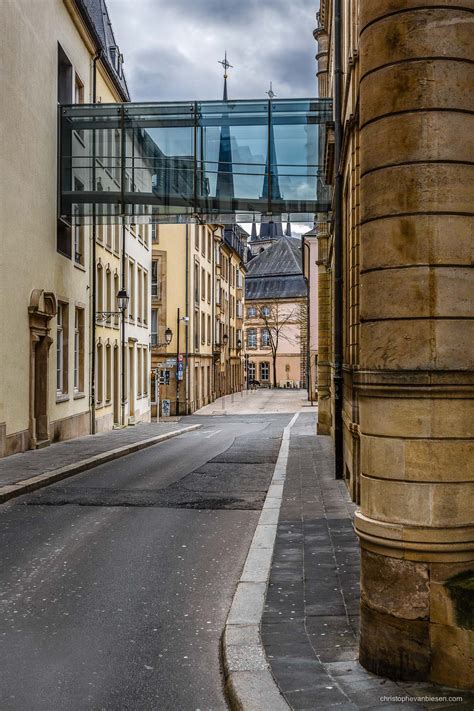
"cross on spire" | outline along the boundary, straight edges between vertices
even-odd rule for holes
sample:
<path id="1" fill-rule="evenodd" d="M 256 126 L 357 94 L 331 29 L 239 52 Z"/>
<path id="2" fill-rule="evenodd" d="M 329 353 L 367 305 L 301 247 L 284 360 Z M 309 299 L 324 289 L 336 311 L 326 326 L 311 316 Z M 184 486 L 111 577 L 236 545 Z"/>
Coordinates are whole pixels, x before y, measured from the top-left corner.
<path id="1" fill-rule="evenodd" d="M 273 92 L 272 83 L 271 81 L 270 83 L 270 87 L 268 91 L 266 92 L 269 97 L 270 101 L 271 100 L 277 95 Z"/>
<path id="2" fill-rule="evenodd" d="M 228 75 L 227 74 L 227 69 L 229 68 L 233 68 L 233 65 L 230 64 L 227 59 L 227 53 L 225 50 L 225 55 L 224 60 L 218 60 L 218 64 L 219 62 L 224 68 L 224 78 L 226 79 Z"/>
<path id="3" fill-rule="evenodd" d="M 224 60 L 218 60 L 218 64 L 219 62 L 224 68 L 224 85 L 223 100 L 226 101 L 228 100 L 227 87 L 227 80 L 228 76 L 227 72 L 228 68 L 233 68 L 233 64 L 232 66 L 228 61 L 227 57 L 227 53 L 225 50 L 225 55 Z"/>

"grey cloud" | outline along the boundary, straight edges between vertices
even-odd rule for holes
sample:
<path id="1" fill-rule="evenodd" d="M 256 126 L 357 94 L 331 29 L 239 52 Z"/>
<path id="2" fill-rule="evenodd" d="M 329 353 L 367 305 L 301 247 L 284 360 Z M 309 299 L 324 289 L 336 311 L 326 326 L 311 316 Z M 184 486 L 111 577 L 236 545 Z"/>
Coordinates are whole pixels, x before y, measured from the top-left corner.
<path id="1" fill-rule="evenodd" d="M 220 98 L 222 91 L 222 69 L 217 63 L 227 49 L 231 64 L 235 65 L 229 75 L 229 95 L 234 98 L 263 98 L 271 80 L 278 97 L 315 96 L 316 87 L 314 58 L 316 47 L 312 34 L 315 23 L 316 0 L 193 0 L 135 0 L 132 5 L 128 0 L 108 0 L 109 10 L 117 39 L 125 56 L 125 69 L 133 100 L 187 100 Z"/>

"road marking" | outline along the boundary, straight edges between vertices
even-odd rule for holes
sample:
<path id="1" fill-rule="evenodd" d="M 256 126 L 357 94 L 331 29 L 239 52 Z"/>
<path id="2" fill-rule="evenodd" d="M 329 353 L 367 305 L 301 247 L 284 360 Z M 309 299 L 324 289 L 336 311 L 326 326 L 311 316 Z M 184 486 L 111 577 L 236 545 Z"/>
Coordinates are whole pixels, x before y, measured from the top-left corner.
<path id="1" fill-rule="evenodd" d="M 223 430 L 219 429 L 212 432 L 204 438 L 208 439 L 216 434 L 220 433 Z"/>

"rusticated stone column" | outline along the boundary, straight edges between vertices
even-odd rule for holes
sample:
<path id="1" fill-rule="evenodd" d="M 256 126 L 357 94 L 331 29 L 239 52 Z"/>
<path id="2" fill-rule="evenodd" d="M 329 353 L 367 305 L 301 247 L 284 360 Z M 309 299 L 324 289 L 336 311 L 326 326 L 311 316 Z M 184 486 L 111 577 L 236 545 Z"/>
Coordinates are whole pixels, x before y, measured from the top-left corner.
<path id="1" fill-rule="evenodd" d="M 361 308 L 360 372 L 357 376 L 360 408 L 361 450 L 361 509 L 355 522 L 362 548 L 361 662 L 367 669 L 393 678 L 423 679 L 463 688 L 473 684 L 473 583 L 474 579 L 473 528 L 473 395 L 472 364 L 474 348 L 472 270 L 474 155 L 473 97 L 474 77 L 474 3 L 470 0 L 439 0 L 430 7 L 426 0 L 360 0 Z"/>

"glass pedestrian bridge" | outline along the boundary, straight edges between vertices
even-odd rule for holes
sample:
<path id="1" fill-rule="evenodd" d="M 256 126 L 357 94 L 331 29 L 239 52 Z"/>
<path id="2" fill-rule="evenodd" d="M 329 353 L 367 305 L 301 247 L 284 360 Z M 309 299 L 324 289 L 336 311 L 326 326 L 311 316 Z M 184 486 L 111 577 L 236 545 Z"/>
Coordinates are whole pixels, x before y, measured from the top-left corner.
<path id="1" fill-rule="evenodd" d="M 323 181 L 322 150 L 325 126 L 332 118 L 331 101 L 324 99 L 275 99 L 258 101 L 239 100 L 171 103 L 132 103 L 60 106 L 60 189 L 59 212 L 62 219 L 75 224 L 87 224 L 93 218 L 101 218 L 101 222 L 116 222 L 123 218 L 128 222 L 187 222 L 230 223 L 273 220 L 313 221 L 315 213 L 329 210 L 328 190 Z"/>

